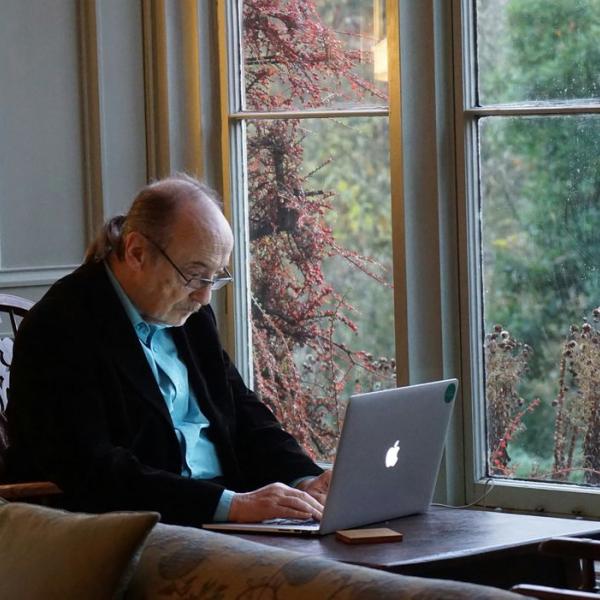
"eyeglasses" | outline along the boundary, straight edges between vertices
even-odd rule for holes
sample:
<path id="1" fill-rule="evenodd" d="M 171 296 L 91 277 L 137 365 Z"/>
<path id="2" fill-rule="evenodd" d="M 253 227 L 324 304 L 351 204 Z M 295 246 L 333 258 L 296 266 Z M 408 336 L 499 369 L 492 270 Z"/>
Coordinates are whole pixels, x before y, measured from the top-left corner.
<path id="1" fill-rule="evenodd" d="M 161 254 L 170 264 L 181 277 L 184 281 L 185 286 L 196 290 L 203 289 L 209 286 L 215 291 L 220 289 L 229 283 L 233 281 L 233 277 L 225 267 L 223 270 L 223 275 L 218 276 L 213 279 L 198 277 L 187 277 L 168 255 L 159 244 L 147 236 L 143 235 Z"/>

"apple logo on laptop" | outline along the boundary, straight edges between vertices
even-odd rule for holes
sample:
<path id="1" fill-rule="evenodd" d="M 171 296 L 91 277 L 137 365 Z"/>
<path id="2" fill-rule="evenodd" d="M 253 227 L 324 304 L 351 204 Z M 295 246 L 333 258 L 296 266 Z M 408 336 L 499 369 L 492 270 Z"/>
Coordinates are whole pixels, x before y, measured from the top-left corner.
<path id="1" fill-rule="evenodd" d="M 398 454 L 400 449 L 399 446 L 399 440 L 396 441 L 393 446 L 388 449 L 386 453 L 385 460 L 385 466 L 388 468 L 394 467 L 398 461 Z"/>

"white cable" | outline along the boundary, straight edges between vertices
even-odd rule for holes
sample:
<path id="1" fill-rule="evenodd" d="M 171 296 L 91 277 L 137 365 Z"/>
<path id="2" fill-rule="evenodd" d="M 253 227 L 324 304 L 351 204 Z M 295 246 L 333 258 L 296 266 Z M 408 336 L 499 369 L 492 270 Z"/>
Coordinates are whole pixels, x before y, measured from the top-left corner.
<path id="1" fill-rule="evenodd" d="M 482 495 L 475 500 L 470 503 L 464 505 L 456 506 L 439 503 L 432 503 L 432 506 L 436 506 L 448 508 L 455 508 L 459 509 L 468 508 L 476 505 L 488 495 L 493 489 L 495 484 L 492 478 L 487 478 L 485 482 L 484 491 Z"/>

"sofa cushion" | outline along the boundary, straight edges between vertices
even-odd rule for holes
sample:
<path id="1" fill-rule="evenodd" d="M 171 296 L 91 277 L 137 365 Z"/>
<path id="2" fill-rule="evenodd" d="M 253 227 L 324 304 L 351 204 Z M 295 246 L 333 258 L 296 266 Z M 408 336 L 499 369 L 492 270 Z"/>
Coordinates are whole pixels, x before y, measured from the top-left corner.
<path id="1" fill-rule="evenodd" d="M 159 518 L 158 513 L 110 513 L 99 515 L 76 514 L 40 506 L 17 503 L 1 503 L 0 508 L 0 598 L 11 598 L 77 600 L 107 599 L 117 597 L 125 589 L 145 538 Z"/>
<path id="2" fill-rule="evenodd" d="M 327 598 L 364 600 L 384 598 L 429 600 L 490 599 L 498 600 L 521 597 L 498 589 L 464 583 L 404 576 L 313 557 L 248 541 L 232 536 L 190 528 L 158 524 L 149 536 L 130 586 L 128 599 L 137 600 L 196 598 L 260 598 L 298 600 Z"/>

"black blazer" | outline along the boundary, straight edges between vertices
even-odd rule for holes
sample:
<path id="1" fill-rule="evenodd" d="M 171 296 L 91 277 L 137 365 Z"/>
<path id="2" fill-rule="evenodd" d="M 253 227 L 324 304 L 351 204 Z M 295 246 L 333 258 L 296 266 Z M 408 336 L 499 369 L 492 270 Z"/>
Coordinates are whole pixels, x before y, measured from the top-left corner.
<path id="1" fill-rule="evenodd" d="M 211 423 L 207 434 L 215 444 L 224 474 L 218 481 L 196 480 L 181 476 L 182 458 L 170 415 L 127 314 L 115 292 L 101 263 L 85 265 L 56 283 L 23 320 L 15 343 L 11 370 L 10 397 L 7 412 L 9 427 L 9 468 L 15 479 L 45 478 L 55 482 L 65 491 L 66 508 L 93 512 L 146 509 L 161 512 L 163 522 L 194 525 L 211 520 L 224 487 L 237 491 L 247 491 L 275 481 L 289 482 L 303 475 L 318 475 L 321 471 L 290 436 L 282 429 L 270 410 L 248 389 L 220 345 L 212 308 L 206 306 L 190 317 L 184 326 L 173 329 L 176 346 L 186 366 L 201 409 Z"/>

